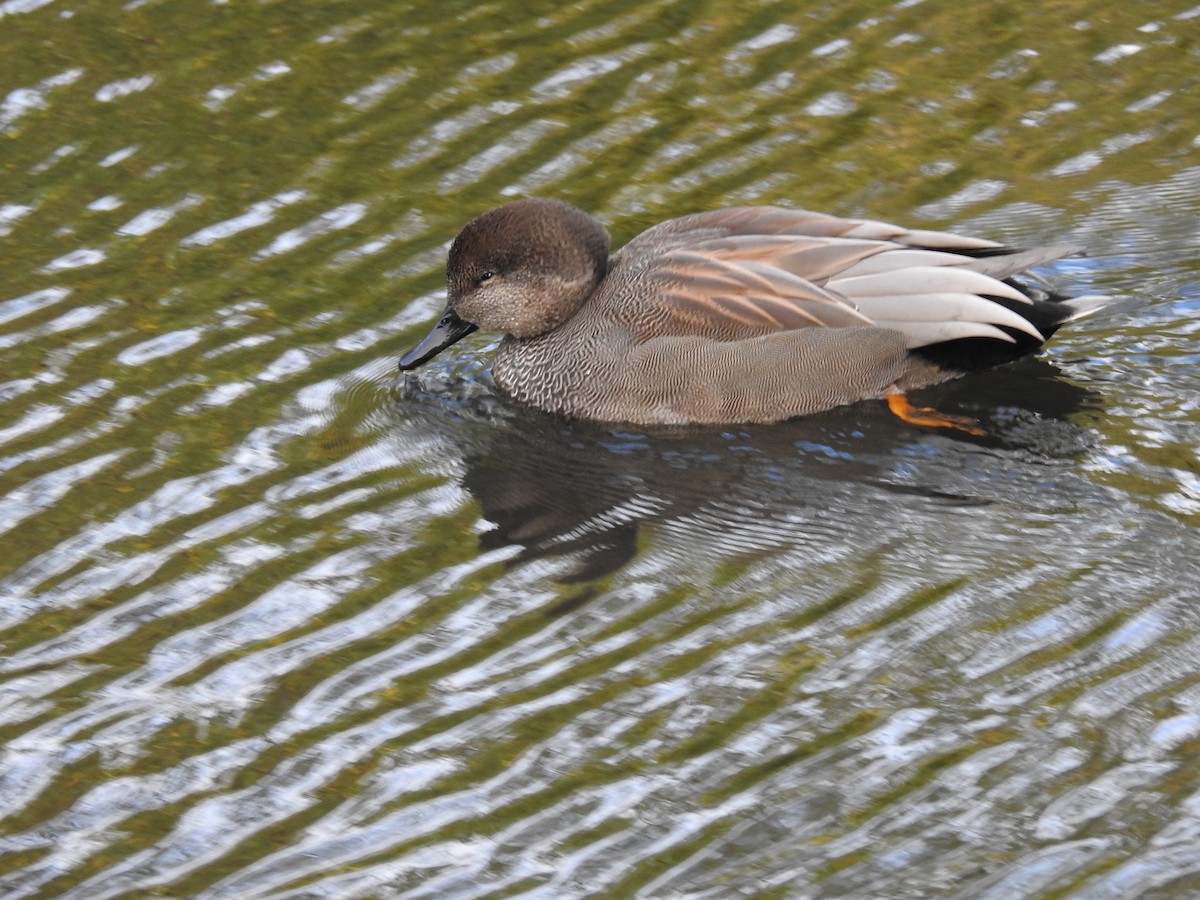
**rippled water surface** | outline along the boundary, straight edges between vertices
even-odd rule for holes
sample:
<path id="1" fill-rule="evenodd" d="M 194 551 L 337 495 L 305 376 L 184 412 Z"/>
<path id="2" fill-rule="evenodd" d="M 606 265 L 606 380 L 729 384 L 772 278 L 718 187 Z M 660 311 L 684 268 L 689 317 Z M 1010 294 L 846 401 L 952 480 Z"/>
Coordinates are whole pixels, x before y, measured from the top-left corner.
<path id="1" fill-rule="evenodd" d="M 1190 897 L 1200 893 L 1200 136 L 1200 7 L 1184 2 L 1007 4 L 924 2 L 345 2 L 2 0 L 0 19 L 0 891 L 6 897 Z M 508 198 L 533 194 L 566 198 L 603 218 L 619 244 L 662 217 L 738 203 L 779 203 L 973 233 L 1014 243 L 1077 241 L 1091 250 L 1044 273 L 1063 289 L 1116 294 L 1116 310 L 1072 325 L 1039 358 L 927 392 L 919 400 L 981 420 L 983 437 L 913 428 L 872 402 L 776 426 L 648 431 L 568 423 L 510 407 L 490 390 L 488 336 L 473 337 L 405 381 L 394 365 L 440 308 L 445 245 L 466 219 Z"/>

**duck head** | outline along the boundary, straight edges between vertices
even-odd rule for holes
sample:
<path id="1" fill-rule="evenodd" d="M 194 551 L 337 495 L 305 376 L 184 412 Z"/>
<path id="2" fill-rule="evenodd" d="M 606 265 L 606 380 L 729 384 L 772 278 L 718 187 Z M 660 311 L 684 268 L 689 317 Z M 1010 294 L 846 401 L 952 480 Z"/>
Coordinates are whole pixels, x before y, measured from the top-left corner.
<path id="1" fill-rule="evenodd" d="M 530 199 L 516 201 L 486 212 L 468 223 L 454 240 L 449 252 L 446 277 L 448 301 L 445 311 L 423 340 L 400 359 L 399 368 L 406 372 L 426 362 L 442 350 L 478 329 L 498 331 L 517 339 L 534 337 L 557 328 L 575 314 L 608 272 L 609 236 L 599 221 L 575 207 L 558 200 Z"/>

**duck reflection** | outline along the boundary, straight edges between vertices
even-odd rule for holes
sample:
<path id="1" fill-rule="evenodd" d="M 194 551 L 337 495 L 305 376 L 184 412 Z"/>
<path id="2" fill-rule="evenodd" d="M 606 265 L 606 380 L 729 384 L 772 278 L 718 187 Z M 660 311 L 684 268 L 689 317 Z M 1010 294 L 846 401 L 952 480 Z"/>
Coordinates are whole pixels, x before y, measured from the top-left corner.
<path id="1" fill-rule="evenodd" d="M 980 421 L 984 435 L 925 429 L 899 422 L 882 403 L 863 403 L 775 425 L 633 429 L 569 421 L 506 404 L 487 391 L 465 400 L 457 390 L 434 392 L 409 375 L 398 413 L 425 437 L 434 436 L 463 462 L 462 486 L 474 496 L 491 528 L 480 536 L 484 550 L 513 544 L 523 548 L 513 563 L 571 554 L 578 567 L 562 581 L 587 582 L 616 572 L 638 556 L 639 540 L 646 525 L 673 527 L 735 555 L 804 543 L 815 550 L 853 540 L 863 529 L 902 528 L 906 513 L 935 505 L 976 505 L 1028 498 L 1021 484 L 1037 483 L 1041 503 L 1054 504 L 1053 492 L 1070 490 L 1046 474 L 1059 471 L 1088 445 L 1087 431 L 1068 420 L 1092 401 L 1091 394 L 1063 379 L 1057 368 L 1041 360 L 1027 360 L 981 377 L 956 381 L 922 393 L 920 402 Z M 1027 479 L 999 473 L 1004 468 L 1033 470 Z"/>

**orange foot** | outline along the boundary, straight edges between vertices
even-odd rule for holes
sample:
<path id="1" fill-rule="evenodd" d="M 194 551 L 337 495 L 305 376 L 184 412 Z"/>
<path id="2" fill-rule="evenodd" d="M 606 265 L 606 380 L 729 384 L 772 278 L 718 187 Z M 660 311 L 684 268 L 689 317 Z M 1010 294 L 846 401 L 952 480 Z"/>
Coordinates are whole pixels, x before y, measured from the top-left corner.
<path id="1" fill-rule="evenodd" d="M 962 431 L 975 436 L 981 436 L 985 434 L 975 419 L 941 413 L 931 408 L 913 406 L 903 393 L 888 394 L 886 399 L 891 412 L 906 422 L 917 425 L 931 427 L 950 428 Z"/>

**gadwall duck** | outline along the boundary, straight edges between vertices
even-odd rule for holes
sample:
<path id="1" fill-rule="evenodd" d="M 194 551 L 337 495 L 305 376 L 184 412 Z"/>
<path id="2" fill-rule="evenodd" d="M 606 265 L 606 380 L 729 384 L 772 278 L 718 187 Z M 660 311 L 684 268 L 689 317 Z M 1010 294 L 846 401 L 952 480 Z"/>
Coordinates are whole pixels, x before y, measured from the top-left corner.
<path id="1" fill-rule="evenodd" d="M 570 204 L 550 199 L 524 199 L 490 210 L 465 225 L 450 247 L 447 270 L 448 304 L 430 333 L 399 361 L 402 372 L 413 369 L 478 328 L 504 333 L 491 370 L 497 387 L 517 401 L 553 413 L 594 420 L 646 424 L 773 422 L 867 399 L 884 399 L 895 413 L 911 422 L 975 430 L 969 421 L 912 406 L 904 393 L 1035 352 L 1060 325 L 1106 305 L 1108 297 L 1063 298 L 1015 275 L 1079 251 L 1075 246 L 1017 250 L 986 240 L 785 208 L 747 207 L 692 214 L 655 225 L 610 256 L 608 235 L 601 222 Z"/>

